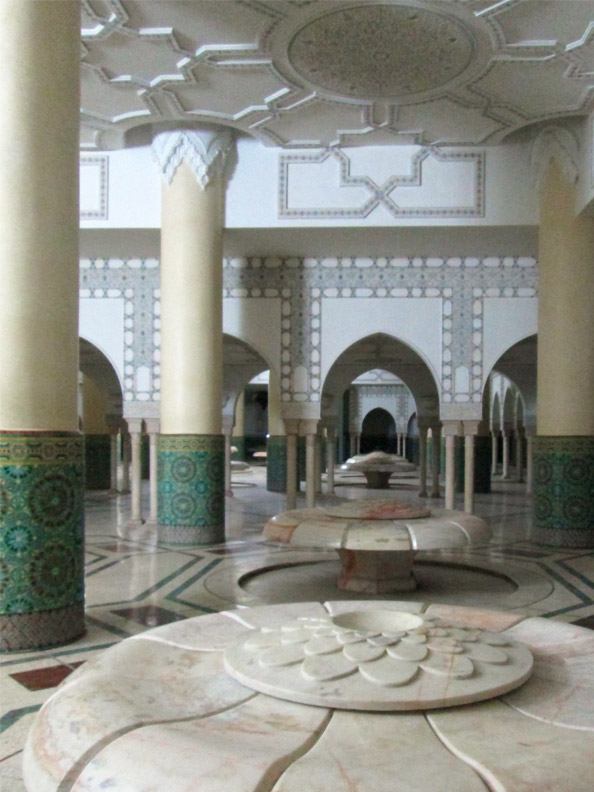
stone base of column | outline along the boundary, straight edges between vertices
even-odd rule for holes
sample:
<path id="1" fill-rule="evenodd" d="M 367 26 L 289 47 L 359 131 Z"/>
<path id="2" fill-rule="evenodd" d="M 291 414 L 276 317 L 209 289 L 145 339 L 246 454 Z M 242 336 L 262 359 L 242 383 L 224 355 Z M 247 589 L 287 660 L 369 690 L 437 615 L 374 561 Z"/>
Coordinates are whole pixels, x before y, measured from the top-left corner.
<path id="1" fill-rule="evenodd" d="M 533 538 L 542 543 L 560 547 L 587 548 L 594 547 L 594 486 L 594 436 L 535 436 L 533 461 L 534 469 L 533 508 Z"/>
<path id="2" fill-rule="evenodd" d="M 0 590 L 0 650 L 38 649 L 70 642 L 84 633 L 84 440 L 78 433 L 20 432 L 0 432 L 0 518 L 3 533 L 0 542 L 2 574 L 5 584 Z"/>
<path id="3" fill-rule="evenodd" d="M 225 538 L 224 523 L 224 475 L 225 455 L 223 435 L 178 435 L 160 435 L 158 439 L 158 508 L 159 538 L 165 542 L 175 544 L 214 544 L 223 542 Z"/>
<path id="4" fill-rule="evenodd" d="M 286 436 L 269 436 L 267 440 L 267 490 L 275 492 L 286 493 L 287 477 L 286 462 L 287 458 L 286 449 L 287 445 Z"/>
<path id="5" fill-rule="evenodd" d="M 110 490 L 111 486 L 111 470 L 110 466 L 111 446 L 110 434 L 84 434 L 85 448 L 85 485 L 87 490 Z"/>

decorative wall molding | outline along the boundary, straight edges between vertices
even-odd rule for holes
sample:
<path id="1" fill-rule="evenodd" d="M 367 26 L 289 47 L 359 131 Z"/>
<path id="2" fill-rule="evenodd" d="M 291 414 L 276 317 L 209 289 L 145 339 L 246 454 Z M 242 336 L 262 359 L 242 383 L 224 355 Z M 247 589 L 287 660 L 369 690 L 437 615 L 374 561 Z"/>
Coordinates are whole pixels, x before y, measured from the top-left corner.
<path id="1" fill-rule="evenodd" d="M 81 155 L 79 171 L 80 175 L 80 220 L 108 220 L 108 185 L 109 157 L 105 155 Z"/>
<path id="2" fill-rule="evenodd" d="M 391 175 L 382 185 L 365 175 L 353 176 L 351 160 L 342 148 L 330 148 L 311 154 L 287 154 L 279 156 L 279 218 L 284 219 L 363 219 L 381 205 L 395 218 L 458 218 L 483 217 L 485 210 L 485 154 L 480 151 L 444 153 L 435 147 L 420 147 L 411 158 L 409 173 Z M 469 205 L 447 206 L 419 206 L 411 207 L 399 206 L 390 194 L 396 189 L 403 187 L 413 189 L 423 187 L 423 166 L 431 159 L 443 163 L 471 163 L 473 167 L 473 177 L 471 186 L 472 196 Z M 333 158 L 339 165 L 339 181 L 336 189 L 355 187 L 365 189 L 370 196 L 358 206 L 323 208 L 311 206 L 294 207 L 290 205 L 291 175 L 295 169 L 319 165 Z"/>
<path id="3" fill-rule="evenodd" d="M 215 174 L 224 172 L 227 178 L 235 162 L 235 142 L 231 129 L 223 128 L 215 131 L 195 130 L 186 130 L 160 133 L 153 138 L 152 151 L 166 184 L 170 185 L 179 166 L 184 161 L 188 164 L 202 188 L 206 189 Z"/>

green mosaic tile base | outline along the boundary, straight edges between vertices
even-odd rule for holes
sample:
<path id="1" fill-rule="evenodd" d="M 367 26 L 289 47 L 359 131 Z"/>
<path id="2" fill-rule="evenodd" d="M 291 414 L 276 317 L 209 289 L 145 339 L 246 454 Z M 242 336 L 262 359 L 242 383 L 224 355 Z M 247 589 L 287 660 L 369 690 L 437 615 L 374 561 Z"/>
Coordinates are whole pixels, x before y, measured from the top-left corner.
<path id="1" fill-rule="evenodd" d="M 17 636 L 19 619 L 14 620 L 13 615 L 25 614 L 39 616 L 32 622 L 44 621 L 41 612 L 64 610 L 78 614 L 75 620 L 79 623 L 81 610 L 75 606 L 84 602 L 84 516 L 83 505 L 84 483 L 84 444 L 82 435 L 65 433 L 0 433 L 0 620 L 3 634 L 10 633 L 10 645 L 22 643 Z M 70 624 L 66 631 L 72 635 L 84 632 L 84 623 Z M 34 644 L 29 644 L 31 629 L 27 627 L 28 638 L 24 639 L 31 648 L 46 644 L 45 638 Z"/>
<path id="2" fill-rule="evenodd" d="M 287 441 L 285 436 L 270 436 L 267 440 L 267 490 L 282 493 L 286 492 L 287 475 L 286 456 Z"/>
<path id="3" fill-rule="evenodd" d="M 208 544 L 224 542 L 224 465 L 225 459 L 223 435 L 160 435 L 158 441 L 158 522 L 162 527 L 160 535 L 165 542 L 180 544 Z"/>
<path id="4" fill-rule="evenodd" d="M 546 544 L 563 547 L 594 547 L 594 437 L 570 437 L 536 436 L 534 440 L 533 468 L 534 472 L 533 495 L 533 535 L 536 540 Z"/>
<path id="5" fill-rule="evenodd" d="M 111 441 L 109 435 L 99 434 L 85 434 L 85 468 L 86 490 L 106 490 L 110 489 L 111 483 L 110 459 L 111 451 Z"/>

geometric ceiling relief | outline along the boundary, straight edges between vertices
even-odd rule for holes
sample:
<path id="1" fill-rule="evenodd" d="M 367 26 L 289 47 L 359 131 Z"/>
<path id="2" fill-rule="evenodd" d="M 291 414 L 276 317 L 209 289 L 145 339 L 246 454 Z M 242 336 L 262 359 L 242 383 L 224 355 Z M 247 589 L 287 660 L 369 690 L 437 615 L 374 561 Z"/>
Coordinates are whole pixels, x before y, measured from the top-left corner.
<path id="1" fill-rule="evenodd" d="M 86 148 L 116 148 L 126 145 L 126 134 L 136 127 L 147 127 L 147 132 L 174 126 L 226 125 L 253 136 L 268 146 L 315 148 L 394 144 L 433 146 L 496 143 L 518 128 L 565 115 L 587 115 L 592 109 L 594 81 L 594 0 L 407 0 L 323 0 L 150 0 L 82 0 L 82 62 L 81 141 Z"/>
<path id="2" fill-rule="evenodd" d="M 484 153 L 470 151 L 443 153 L 437 149 L 414 146 L 391 148 L 392 157 L 385 159 L 393 169 L 382 175 L 380 171 L 370 174 L 373 161 L 365 162 L 370 150 L 354 149 L 348 150 L 333 148 L 314 153 L 284 154 L 279 157 L 279 217 L 285 219 L 362 219 L 381 206 L 393 217 L 479 217 L 484 215 Z"/>

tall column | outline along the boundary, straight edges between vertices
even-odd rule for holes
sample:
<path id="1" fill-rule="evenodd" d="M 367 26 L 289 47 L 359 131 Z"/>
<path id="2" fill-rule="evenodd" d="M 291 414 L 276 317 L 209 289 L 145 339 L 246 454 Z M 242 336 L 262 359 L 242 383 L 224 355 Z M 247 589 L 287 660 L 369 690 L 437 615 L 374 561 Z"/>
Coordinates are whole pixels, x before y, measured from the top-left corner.
<path id="1" fill-rule="evenodd" d="M 306 441 L 306 504 L 307 508 L 314 508 L 316 499 L 315 464 L 315 446 L 318 420 L 305 420 L 301 422 L 301 432 L 305 435 Z"/>
<path id="2" fill-rule="evenodd" d="M 464 511 L 468 513 L 472 514 L 474 510 L 475 459 L 475 436 L 477 433 L 480 421 L 463 421 L 464 443 Z"/>
<path id="3" fill-rule="evenodd" d="M 335 458 L 335 425 L 334 421 L 326 420 L 326 431 L 327 435 L 326 440 L 326 457 L 327 481 L 326 494 L 334 494 L 335 488 L 335 484 L 334 473 L 336 461 Z"/>
<path id="4" fill-rule="evenodd" d="M 430 498 L 441 498 L 440 485 L 441 455 L 441 423 L 435 423 L 431 425 L 432 435 L 431 439 L 432 445 L 432 486 Z"/>
<path id="5" fill-rule="evenodd" d="M 285 430 L 287 439 L 287 461 L 286 465 L 287 475 L 286 504 L 287 510 L 291 510 L 296 508 L 297 481 L 297 442 L 299 421 L 291 419 L 284 419 Z"/>
<path id="6" fill-rule="evenodd" d="M 142 465 L 141 452 L 142 430 L 142 419 L 134 418 L 127 418 L 128 427 L 130 435 L 131 457 L 131 516 L 127 523 L 128 527 L 133 528 L 137 527 L 143 524 L 141 508 L 141 481 Z"/>
<path id="7" fill-rule="evenodd" d="M 281 415 L 280 383 L 275 373 L 271 369 L 269 373 L 268 396 L 268 426 L 267 449 L 267 490 L 282 493 L 286 491 L 287 480 L 286 462 L 287 458 L 285 428 Z"/>
<path id="8" fill-rule="evenodd" d="M 530 431 L 526 436 L 526 495 L 533 495 L 533 473 L 534 469 L 533 460 L 534 436 Z"/>
<path id="9" fill-rule="evenodd" d="M 498 430 L 492 430 L 491 434 L 492 438 L 492 449 L 491 472 L 492 476 L 496 475 L 497 471 L 498 449 L 498 438 L 499 434 Z"/>
<path id="10" fill-rule="evenodd" d="M 356 454 L 359 455 L 361 454 L 361 432 L 357 432 L 355 437 L 356 447 Z"/>
<path id="11" fill-rule="evenodd" d="M 322 478 L 322 438 L 319 432 L 319 425 L 318 427 L 318 431 L 315 436 L 314 455 L 314 472 L 315 490 L 316 494 L 322 493 L 322 488 L 321 484 Z"/>
<path id="12" fill-rule="evenodd" d="M 149 504 L 149 516 L 147 523 L 155 526 L 158 522 L 158 445 L 159 423 L 158 419 L 145 419 L 146 430 L 149 438 L 149 491 L 150 495 Z"/>
<path id="13" fill-rule="evenodd" d="M 243 390 L 237 398 L 235 406 L 234 423 L 232 434 L 232 443 L 237 449 L 237 459 L 241 460 L 245 460 L 245 428 L 244 424 L 245 412 L 245 393 Z"/>
<path id="14" fill-rule="evenodd" d="M 587 214 L 576 215 L 576 186 L 566 180 L 555 160 L 549 167 L 542 192 L 539 234 L 539 284 L 537 388 L 538 397 L 537 432 L 534 442 L 534 490 L 533 513 L 535 538 L 547 544 L 570 547 L 594 547 L 594 486 L 594 323 L 591 319 L 594 315 L 594 218 Z"/>
<path id="15" fill-rule="evenodd" d="M 419 432 L 419 477 L 420 481 L 419 486 L 419 497 L 427 497 L 427 443 L 428 427 L 423 424 L 419 424 L 418 430 Z"/>
<path id="16" fill-rule="evenodd" d="M 122 452 L 122 486 L 119 494 L 130 494 L 130 474 L 131 452 L 131 441 L 127 421 L 124 421 L 121 434 Z"/>
<path id="17" fill-rule="evenodd" d="M 516 480 L 519 484 L 524 482 L 524 464 L 523 441 L 524 433 L 523 428 L 517 426 L 516 431 Z"/>
<path id="18" fill-rule="evenodd" d="M 222 249 L 226 176 L 223 171 L 233 148 L 233 140 L 229 130 L 218 131 L 161 133 L 154 138 L 153 149 L 163 172 L 161 251 L 161 434 L 159 440 L 159 521 L 162 539 L 175 544 L 208 544 L 224 541 L 224 439 L 221 431 L 223 348 L 222 323 Z"/>
<path id="19" fill-rule="evenodd" d="M 446 439 L 445 482 L 445 509 L 454 509 L 455 499 L 455 460 L 456 438 L 460 433 L 461 426 L 459 421 L 452 420 L 442 421 L 443 433 Z"/>
<path id="20" fill-rule="evenodd" d="M 78 2 L 56 3 L 1 0 L 0 61 L 3 77 L 0 87 L 0 133 L 3 143 L 0 158 L 0 463 L 0 507 L 4 585 L 0 589 L 0 650 L 24 650 L 67 643 L 84 633 L 84 515 L 83 510 L 84 450 L 78 422 L 78 212 L 80 8 Z"/>
<path id="21" fill-rule="evenodd" d="M 232 465 L 231 467 L 232 457 L 231 448 L 232 442 L 233 416 L 225 415 L 222 420 L 222 429 L 224 437 L 224 492 L 226 497 L 233 497 L 232 486 Z"/>
<path id="22" fill-rule="evenodd" d="M 106 415 L 106 422 L 110 435 L 110 491 L 113 495 L 118 493 L 118 438 L 121 422 L 121 418 L 116 415 Z"/>
<path id="23" fill-rule="evenodd" d="M 507 481 L 510 477 L 509 465 L 510 457 L 510 433 L 507 429 L 502 431 L 502 478 Z"/>

